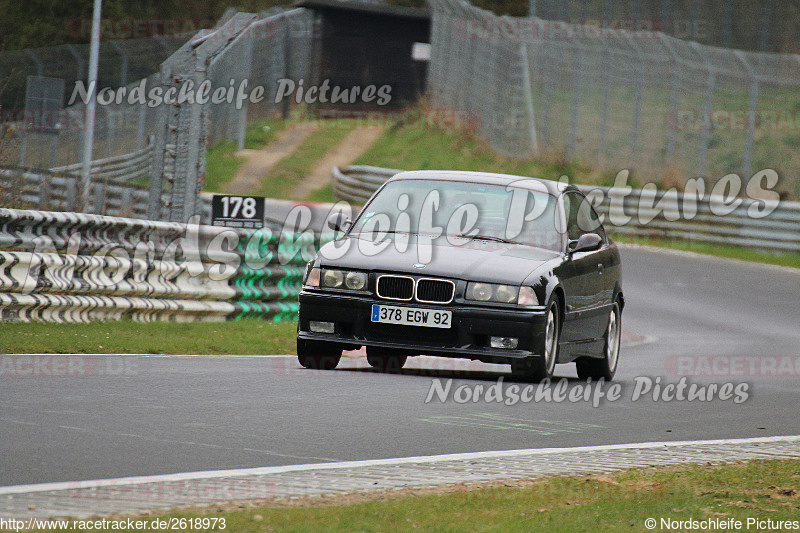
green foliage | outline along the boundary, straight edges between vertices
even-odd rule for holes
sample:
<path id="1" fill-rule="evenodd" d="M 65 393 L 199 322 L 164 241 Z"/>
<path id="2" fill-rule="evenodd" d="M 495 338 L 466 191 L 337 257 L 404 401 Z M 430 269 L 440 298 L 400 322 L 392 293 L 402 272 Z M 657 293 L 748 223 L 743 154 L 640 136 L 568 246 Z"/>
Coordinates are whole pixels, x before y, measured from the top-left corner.
<path id="1" fill-rule="evenodd" d="M 582 531 L 648 531 L 645 527 L 645 519 L 701 520 L 734 518 L 744 522 L 749 518 L 777 521 L 797 520 L 798 491 L 800 460 L 772 460 L 722 466 L 690 466 L 628 471 L 616 474 L 544 478 L 537 481 L 516 480 L 486 488 L 464 487 L 343 496 L 247 508 L 243 505 L 222 507 L 214 506 L 205 510 L 177 511 L 163 517 L 206 517 L 225 518 L 226 532 L 287 531 L 303 532 L 334 531 L 527 531 L 569 532 Z"/>
<path id="2" fill-rule="evenodd" d="M 341 143 L 354 126 L 352 121 L 334 121 L 327 125 L 325 121 L 318 121 L 319 129 L 310 134 L 301 145 L 297 147 L 293 153 L 278 162 L 268 175 L 262 179 L 261 185 L 256 194 L 272 198 L 289 198 L 293 190 L 306 176 L 309 171 L 332 149 Z"/>
<path id="3" fill-rule="evenodd" d="M 199 322 L 188 323 L 162 322 L 139 323 L 130 321 L 108 322 L 94 322 L 87 324 L 63 324 L 32 322 L 26 323 L 0 323 L 0 353 L 93 353 L 116 354 L 134 353 L 240 355 L 255 354 L 291 354 L 295 352 L 296 322 L 275 323 L 258 320 L 242 320 L 215 323 Z"/>
<path id="4" fill-rule="evenodd" d="M 231 181 L 244 161 L 244 158 L 236 155 L 236 144 L 231 141 L 222 141 L 207 150 L 206 157 L 206 176 L 203 190 L 207 192 L 221 192 L 224 185 Z M 245 144 L 245 149 L 258 149 L 273 141 L 276 134 L 285 127 L 285 122 L 277 119 L 256 121 L 247 126 Z"/>

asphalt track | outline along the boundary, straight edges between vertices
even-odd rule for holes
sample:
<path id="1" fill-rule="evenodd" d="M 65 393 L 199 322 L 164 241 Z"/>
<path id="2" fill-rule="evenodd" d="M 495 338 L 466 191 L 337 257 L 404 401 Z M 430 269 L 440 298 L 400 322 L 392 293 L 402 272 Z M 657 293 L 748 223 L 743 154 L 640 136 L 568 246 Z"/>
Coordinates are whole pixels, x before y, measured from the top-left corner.
<path id="1" fill-rule="evenodd" d="M 363 357 L 345 357 L 336 372 L 304 371 L 289 357 L 81 357 L 80 376 L 0 375 L 0 486 L 211 470 L 514 449 L 567 447 L 639 442 L 800 435 L 800 418 L 797 413 L 800 378 L 800 271 L 678 253 L 626 248 L 623 252 L 623 282 L 627 303 L 623 316 L 624 329 L 646 340 L 624 346 L 617 381 L 622 385 L 621 399 L 595 407 L 589 402 L 488 403 L 424 402 L 434 379 L 454 378 L 452 390 L 461 385 L 493 385 L 501 375 L 510 387 L 507 367 L 431 358 L 412 359 L 402 374 L 380 374 L 369 369 Z M 654 401 L 650 394 L 632 401 L 637 376 L 676 384 L 683 373 L 695 384 L 748 383 L 747 401 Z M 557 368 L 557 376 L 576 377 L 573 364 Z M 585 385 L 572 378 L 569 389 Z"/>

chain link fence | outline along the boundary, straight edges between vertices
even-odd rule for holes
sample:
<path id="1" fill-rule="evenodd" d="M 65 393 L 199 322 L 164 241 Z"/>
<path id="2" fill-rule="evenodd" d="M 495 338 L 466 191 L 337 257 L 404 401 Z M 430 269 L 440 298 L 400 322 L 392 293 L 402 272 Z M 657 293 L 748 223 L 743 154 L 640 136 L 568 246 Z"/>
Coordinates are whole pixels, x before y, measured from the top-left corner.
<path id="1" fill-rule="evenodd" d="M 527 14 L 544 19 L 571 22 L 584 22 L 611 27 L 643 28 L 663 32 L 670 36 L 714 46 L 769 52 L 799 52 L 800 44 L 796 29 L 796 22 L 800 16 L 800 3 L 775 0 L 761 0 L 757 2 L 745 0 L 529 0 Z"/>
<path id="2" fill-rule="evenodd" d="M 160 106 L 155 133 L 154 158 L 150 182 L 150 205 L 147 217 L 156 220 L 184 221 L 199 210 L 198 198 L 205 174 L 205 146 L 223 139 L 236 140 L 242 148 L 247 121 L 283 110 L 283 103 L 276 103 L 276 87 L 280 79 L 289 78 L 295 80 L 308 76 L 312 48 L 313 18 L 310 11 L 301 8 L 287 11 L 260 15 L 237 13 L 225 21 L 213 32 L 205 31 L 198 34 L 162 64 L 159 83 L 166 90 L 173 89 L 178 92 L 183 87 L 199 88 L 205 83 L 215 92 L 234 95 L 219 102 L 210 99 L 203 104 L 186 105 L 181 103 Z M 166 203 L 162 201 L 165 190 L 169 199 Z M 243 99 L 237 98 L 240 93 L 249 97 Z"/>
<path id="3" fill-rule="evenodd" d="M 127 161 L 126 154 L 134 154 L 151 147 L 153 157 L 146 179 L 138 179 L 141 170 L 137 164 L 135 181 L 145 185 L 149 180 L 150 204 L 146 214 L 152 219 L 184 222 L 201 208 L 197 199 L 205 176 L 205 152 L 207 145 L 226 140 L 234 141 L 243 149 L 247 122 L 287 112 L 288 99 L 275 104 L 278 81 L 285 78 L 296 81 L 309 75 L 312 53 L 313 15 L 305 9 L 275 10 L 256 14 L 238 13 L 230 9 L 214 28 L 202 30 L 191 36 L 103 42 L 101 47 L 93 157 L 96 162 L 114 158 Z M 0 54 L 0 112 L 0 166 L 59 170 L 80 164 L 85 128 L 85 104 L 76 88 L 85 81 L 88 62 L 88 45 L 67 45 L 45 49 L 16 51 Z M 29 98 L 31 81 L 49 89 L 51 94 L 39 95 L 39 100 L 55 101 L 53 108 L 31 111 L 25 100 L 27 87 Z M 153 90 L 158 90 L 165 101 L 167 92 L 174 89 L 174 101 L 152 104 Z M 194 98 L 205 83 L 210 88 L 205 103 L 196 104 Z M 143 97 L 131 100 L 130 96 L 138 89 Z M 218 90 L 224 91 L 220 102 L 213 95 Z M 193 96 L 181 100 L 181 90 Z M 120 175 L 132 176 L 127 168 Z M 78 98 L 70 102 L 74 92 Z"/>
<path id="4" fill-rule="evenodd" d="M 0 118 L 4 135 L 0 141 L 4 144 L 1 163 L 43 169 L 73 164 L 79 160 L 84 133 L 85 105 L 78 96 L 69 106 L 77 81 L 86 82 L 89 59 L 89 44 L 70 44 L 47 48 L 19 50 L 0 53 Z M 177 37 L 159 37 L 101 42 L 98 71 L 98 88 L 133 87 L 159 70 L 159 65 L 182 45 L 190 36 Z M 151 108 L 113 103 L 97 107 L 93 156 L 98 159 L 117 156 L 144 148 L 155 127 L 155 114 Z M 26 108 L 26 90 L 32 79 L 43 79 L 63 80 L 63 93 L 54 96 L 58 101 L 52 110 L 43 112 Z M 44 128 L 38 127 L 42 121 L 52 127 Z"/>
<path id="5" fill-rule="evenodd" d="M 777 189 L 785 194 L 800 195 L 800 55 L 768 54 L 711 47 L 670 37 L 660 32 L 609 29 L 534 18 L 499 17 L 459 0 L 431 0 L 433 15 L 429 91 L 433 106 L 468 114 L 494 149 L 510 157 L 549 155 L 578 160 L 607 170 L 632 169 L 640 179 L 680 186 L 686 178 L 701 176 L 712 182 L 731 172 L 748 178 L 759 169 L 774 168 L 782 178 Z"/>

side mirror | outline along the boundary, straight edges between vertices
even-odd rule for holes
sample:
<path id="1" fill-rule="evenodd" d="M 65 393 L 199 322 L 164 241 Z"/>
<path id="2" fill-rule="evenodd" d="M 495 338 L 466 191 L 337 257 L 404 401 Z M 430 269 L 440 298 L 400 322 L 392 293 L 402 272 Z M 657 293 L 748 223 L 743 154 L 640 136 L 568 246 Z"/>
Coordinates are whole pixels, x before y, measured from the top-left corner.
<path id="1" fill-rule="evenodd" d="M 568 251 L 570 254 L 578 252 L 585 252 L 594 251 L 600 248 L 602 245 L 603 240 L 597 233 L 588 233 L 580 236 L 579 239 L 569 241 L 568 246 Z"/>
<path id="2" fill-rule="evenodd" d="M 337 213 L 329 218 L 327 222 L 328 226 L 335 232 L 342 232 L 347 230 L 351 224 L 351 220 L 342 213 Z"/>

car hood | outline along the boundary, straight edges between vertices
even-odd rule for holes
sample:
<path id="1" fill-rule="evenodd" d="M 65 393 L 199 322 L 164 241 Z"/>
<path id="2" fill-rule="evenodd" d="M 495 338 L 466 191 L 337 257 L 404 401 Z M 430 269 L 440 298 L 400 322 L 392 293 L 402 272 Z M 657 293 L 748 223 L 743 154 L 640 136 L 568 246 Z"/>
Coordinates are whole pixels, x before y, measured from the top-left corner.
<path id="1" fill-rule="evenodd" d="M 451 245 L 444 237 L 432 241 L 410 235 L 404 250 L 402 238 L 389 240 L 389 245 L 377 253 L 371 246 L 372 240 L 356 236 L 346 236 L 321 248 L 318 258 L 319 266 L 382 272 L 399 272 L 425 276 L 504 283 L 522 283 L 530 274 L 544 263 L 560 256 L 559 252 L 523 245 L 474 240 L 457 241 L 458 246 Z"/>

